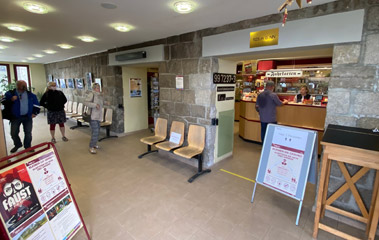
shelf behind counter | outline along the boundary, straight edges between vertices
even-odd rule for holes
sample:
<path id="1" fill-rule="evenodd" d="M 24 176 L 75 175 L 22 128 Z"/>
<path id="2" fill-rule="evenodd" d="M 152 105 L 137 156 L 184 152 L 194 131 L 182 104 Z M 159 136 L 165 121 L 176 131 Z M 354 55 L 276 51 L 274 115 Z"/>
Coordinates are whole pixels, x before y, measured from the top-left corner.
<path id="1" fill-rule="evenodd" d="M 320 141 L 323 137 L 326 113 L 326 106 L 316 106 L 300 104 L 287 104 L 277 108 L 277 118 L 278 124 L 289 126 L 302 128 L 317 131 L 318 133 L 318 151 L 320 155 L 321 149 Z M 255 109 L 255 102 L 251 101 L 240 101 L 240 110 L 239 129 L 239 133 L 240 137 L 246 140 L 257 142 L 261 142 L 260 134 L 261 130 L 259 114 Z"/>

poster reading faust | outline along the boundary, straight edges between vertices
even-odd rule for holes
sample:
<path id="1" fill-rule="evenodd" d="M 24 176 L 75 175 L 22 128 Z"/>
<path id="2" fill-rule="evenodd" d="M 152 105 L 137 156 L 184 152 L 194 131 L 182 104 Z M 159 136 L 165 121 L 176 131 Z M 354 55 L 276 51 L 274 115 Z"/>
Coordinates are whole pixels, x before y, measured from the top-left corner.
<path id="1" fill-rule="evenodd" d="M 295 196 L 296 194 L 302 166 L 303 162 L 307 139 L 307 132 L 292 129 L 276 127 L 269 155 L 268 162 L 263 183 L 276 189 L 291 195 Z"/>
<path id="2" fill-rule="evenodd" d="M 41 209 L 41 206 L 38 200 L 35 190 L 32 185 L 30 177 L 24 164 L 22 164 L 7 171 L 0 173 L 0 214 L 3 220 L 8 231 L 11 232 L 16 228 L 26 221 Z"/>

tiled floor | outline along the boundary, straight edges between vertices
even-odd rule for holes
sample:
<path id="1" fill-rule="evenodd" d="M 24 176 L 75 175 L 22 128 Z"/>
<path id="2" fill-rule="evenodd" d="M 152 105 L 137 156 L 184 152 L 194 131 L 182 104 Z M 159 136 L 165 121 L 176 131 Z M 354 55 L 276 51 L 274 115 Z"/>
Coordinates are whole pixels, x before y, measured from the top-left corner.
<path id="1" fill-rule="evenodd" d="M 88 151 L 90 133 L 88 128 L 72 130 L 66 129 L 69 142 L 61 142 L 59 131 L 56 138 L 58 141 L 56 145 L 82 214 L 93 240 L 143 240 L 147 239 L 158 240 L 214 240 L 235 239 L 239 240 L 278 239 L 312 239 L 314 214 L 311 210 L 314 202 L 315 194 L 315 185 L 308 185 L 299 226 L 295 226 L 298 202 L 275 192 L 258 186 L 254 204 L 250 203 L 253 186 L 252 182 L 218 171 L 222 168 L 254 180 L 258 164 L 261 146 L 240 140 L 236 130 L 234 156 L 212 167 L 212 172 L 201 177 L 191 184 L 186 181 L 197 170 L 183 163 L 165 158 L 158 154 L 150 154 L 141 159 L 136 157 L 146 150 L 146 146 L 139 142 L 140 138 L 152 134 L 148 130 L 118 139 L 107 139 L 99 144 L 101 148 L 96 155 L 91 155 Z M 46 119 L 42 114 L 35 119 L 33 134 L 33 145 L 50 140 Z M 348 229 L 351 234 L 362 237 L 362 232 L 325 217 L 324 221 L 331 226 L 344 230 Z M 318 239 L 336 239 L 333 235 L 320 231 Z M 9 126 L 5 123 L 8 150 L 13 146 L 9 134 Z M 83 230 L 73 239 L 77 240 L 86 239 Z M 66 126 L 74 126 L 70 120 Z"/>

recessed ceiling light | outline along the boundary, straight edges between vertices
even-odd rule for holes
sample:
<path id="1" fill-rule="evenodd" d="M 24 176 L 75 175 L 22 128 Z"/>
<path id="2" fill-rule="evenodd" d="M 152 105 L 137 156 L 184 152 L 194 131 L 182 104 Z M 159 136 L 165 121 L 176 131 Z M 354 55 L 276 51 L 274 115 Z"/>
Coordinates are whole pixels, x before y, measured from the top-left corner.
<path id="1" fill-rule="evenodd" d="M 79 36 L 78 38 L 83 41 L 86 42 L 93 42 L 98 39 L 95 38 L 90 36 Z"/>
<path id="2" fill-rule="evenodd" d="M 4 36 L 0 36 L 0 41 L 7 42 L 14 42 L 16 39 L 10 37 Z"/>
<path id="3" fill-rule="evenodd" d="M 26 58 L 29 60 L 35 60 L 35 58 L 31 57 Z"/>
<path id="4" fill-rule="evenodd" d="M 36 54 L 32 55 L 39 58 L 44 57 L 44 55 L 40 54 Z"/>
<path id="5" fill-rule="evenodd" d="M 30 28 L 27 27 L 22 25 L 14 24 L 4 24 L 2 25 L 6 27 L 10 30 L 20 32 L 24 32 Z"/>
<path id="6" fill-rule="evenodd" d="M 27 62 L 27 60 L 22 60 L 22 62 Z"/>
<path id="7" fill-rule="evenodd" d="M 127 24 L 119 23 L 114 23 L 109 26 L 113 27 L 116 30 L 122 32 L 128 32 L 133 29 L 135 28 Z"/>
<path id="8" fill-rule="evenodd" d="M 54 54 L 57 52 L 53 50 L 44 50 L 45 53 L 50 54 Z"/>
<path id="9" fill-rule="evenodd" d="M 116 9 L 117 7 L 118 6 L 112 3 L 101 3 L 101 6 L 106 9 Z"/>
<path id="10" fill-rule="evenodd" d="M 9 47 L 2 45 L 1 46 L 0 44 L 0 49 L 5 49 Z"/>
<path id="11" fill-rule="evenodd" d="M 56 45 L 63 49 L 69 49 L 73 48 L 73 46 L 68 44 L 58 44 L 60 45 Z"/>
<path id="12" fill-rule="evenodd" d="M 194 4 L 192 2 L 186 1 L 180 1 L 175 3 L 174 2 L 174 7 L 175 11 L 179 13 L 184 14 L 192 12 L 194 8 Z"/>
<path id="13" fill-rule="evenodd" d="M 24 9 L 30 12 L 38 14 L 45 14 L 49 12 L 48 7 L 39 3 L 33 2 L 24 2 L 23 5 Z"/>

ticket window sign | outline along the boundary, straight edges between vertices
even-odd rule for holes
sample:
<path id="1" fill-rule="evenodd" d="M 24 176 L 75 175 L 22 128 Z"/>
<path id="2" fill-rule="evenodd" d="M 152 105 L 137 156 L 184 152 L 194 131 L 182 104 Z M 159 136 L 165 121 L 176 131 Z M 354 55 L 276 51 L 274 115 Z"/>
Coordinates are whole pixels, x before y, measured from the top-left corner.
<path id="1" fill-rule="evenodd" d="M 253 48 L 267 46 L 278 45 L 279 37 L 279 28 L 273 28 L 275 29 L 271 29 L 253 32 L 250 33 L 250 48 Z"/>

